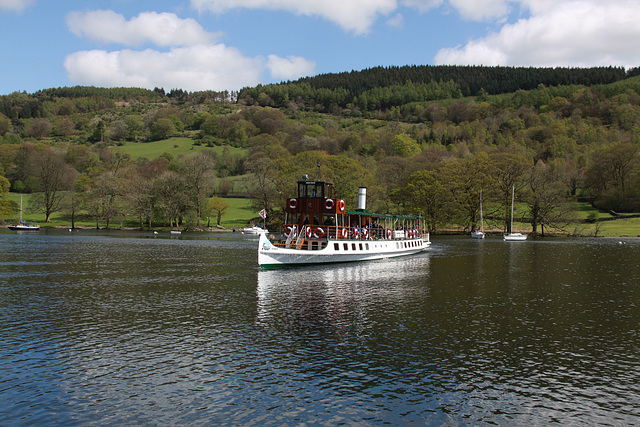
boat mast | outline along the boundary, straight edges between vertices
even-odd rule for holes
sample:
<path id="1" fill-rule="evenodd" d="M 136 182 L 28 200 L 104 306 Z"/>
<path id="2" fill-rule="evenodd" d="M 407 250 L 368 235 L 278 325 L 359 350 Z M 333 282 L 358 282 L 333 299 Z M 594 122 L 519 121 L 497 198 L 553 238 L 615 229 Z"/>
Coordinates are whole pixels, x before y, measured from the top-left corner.
<path id="1" fill-rule="evenodd" d="M 515 186 L 512 186 L 512 198 L 511 215 L 510 228 L 509 233 L 513 233 L 513 222 L 514 204 L 514 198 Z"/>
<path id="2" fill-rule="evenodd" d="M 482 189 L 480 189 L 480 213 L 481 225 L 481 229 L 480 231 L 484 232 L 483 217 L 482 199 Z"/>

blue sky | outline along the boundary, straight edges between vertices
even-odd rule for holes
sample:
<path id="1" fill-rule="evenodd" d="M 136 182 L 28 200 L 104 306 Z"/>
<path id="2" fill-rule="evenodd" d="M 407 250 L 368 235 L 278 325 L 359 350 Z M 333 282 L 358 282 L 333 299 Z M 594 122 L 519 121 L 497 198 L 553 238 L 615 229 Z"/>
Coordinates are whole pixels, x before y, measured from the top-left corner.
<path id="1" fill-rule="evenodd" d="M 609 65 L 635 67 L 640 65 L 640 0 L 170 0 L 99 0 L 90 2 L 77 0 L 0 0 L 0 34 L 4 41 L 0 48 L 0 94 L 74 85 L 156 87 L 196 90 L 235 90 L 246 86 L 297 79 L 304 76 L 386 66 L 455 64 L 466 65 L 553 66 L 585 67 Z"/>

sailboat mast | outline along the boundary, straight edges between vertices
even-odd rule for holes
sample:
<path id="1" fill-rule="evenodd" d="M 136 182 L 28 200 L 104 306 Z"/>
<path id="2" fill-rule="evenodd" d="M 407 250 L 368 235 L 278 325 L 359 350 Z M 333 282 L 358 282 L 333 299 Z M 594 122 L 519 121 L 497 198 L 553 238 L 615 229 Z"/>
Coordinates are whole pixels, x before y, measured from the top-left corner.
<path id="1" fill-rule="evenodd" d="M 22 223 L 22 209 L 23 203 L 22 198 L 23 196 L 21 192 L 20 212 L 20 223 Z"/>
<path id="2" fill-rule="evenodd" d="M 481 230 L 479 231 L 484 231 L 483 219 L 483 215 L 482 198 L 482 188 L 480 191 L 480 212 L 481 226 Z"/>
<path id="3" fill-rule="evenodd" d="M 513 223 L 514 205 L 514 198 L 515 186 L 512 186 L 512 198 L 511 215 L 510 228 L 509 232 L 512 233 L 513 233 Z"/>

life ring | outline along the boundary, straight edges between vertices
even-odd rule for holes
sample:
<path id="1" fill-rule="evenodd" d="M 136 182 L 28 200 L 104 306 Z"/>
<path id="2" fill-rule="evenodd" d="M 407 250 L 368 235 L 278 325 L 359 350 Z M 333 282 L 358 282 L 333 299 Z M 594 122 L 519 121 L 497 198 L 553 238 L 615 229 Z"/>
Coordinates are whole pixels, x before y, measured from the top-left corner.
<path id="1" fill-rule="evenodd" d="M 329 198 L 330 199 L 327 199 L 325 203 L 325 207 L 327 210 L 331 210 L 334 208 L 335 204 L 334 200 Z"/>
<path id="2" fill-rule="evenodd" d="M 365 228 L 364 230 L 363 228 L 363 238 L 365 239 L 369 239 L 369 230 Z"/>
<path id="3" fill-rule="evenodd" d="M 312 234 L 312 230 L 311 227 L 307 227 L 306 232 L 306 237 L 309 238 L 310 238 Z"/>
<path id="4" fill-rule="evenodd" d="M 287 226 L 286 228 L 285 226 L 284 234 L 287 238 L 288 237 L 292 234 L 293 237 L 295 237 L 297 233 L 296 226 L 290 227 L 292 226 Z"/>
<path id="5" fill-rule="evenodd" d="M 297 200 L 295 198 L 291 198 L 289 202 L 289 208 L 292 209 L 296 209 L 298 204 L 297 205 Z"/>
<path id="6" fill-rule="evenodd" d="M 345 209 L 345 201 L 341 199 L 338 203 L 338 210 L 340 211 L 344 211 Z"/>
<path id="7" fill-rule="evenodd" d="M 360 235 L 360 231 L 359 229 L 354 227 L 353 231 L 354 235 L 354 238 L 357 239 L 358 239 Z"/>
<path id="8" fill-rule="evenodd" d="M 392 231 L 391 230 L 387 230 L 387 238 L 390 239 L 391 239 L 392 235 Z"/>
<path id="9" fill-rule="evenodd" d="M 346 239 L 348 236 L 348 230 L 347 228 L 343 228 L 341 232 L 342 238 Z"/>
<path id="10" fill-rule="evenodd" d="M 315 228 L 315 229 L 313 233 L 314 237 L 319 239 L 325 236 L 325 231 L 320 227 Z"/>

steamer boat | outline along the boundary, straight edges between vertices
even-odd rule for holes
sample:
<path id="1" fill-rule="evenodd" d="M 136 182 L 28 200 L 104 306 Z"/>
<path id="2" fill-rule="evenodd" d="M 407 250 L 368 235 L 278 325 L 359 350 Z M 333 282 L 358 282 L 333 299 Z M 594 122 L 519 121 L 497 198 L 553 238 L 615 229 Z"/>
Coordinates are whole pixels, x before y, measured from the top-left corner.
<path id="1" fill-rule="evenodd" d="M 258 265 L 264 267 L 269 267 L 373 260 L 415 254 L 426 250 L 430 244 L 429 233 L 426 231 L 424 217 L 409 215 L 391 215 L 371 213 L 366 210 L 366 187 L 359 188 L 358 209 L 354 211 L 347 211 L 345 201 L 334 197 L 332 183 L 324 181 L 310 181 L 306 175 L 298 183 L 298 197 L 288 199 L 281 236 L 277 238 L 260 235 L 258 250 Z"/>

